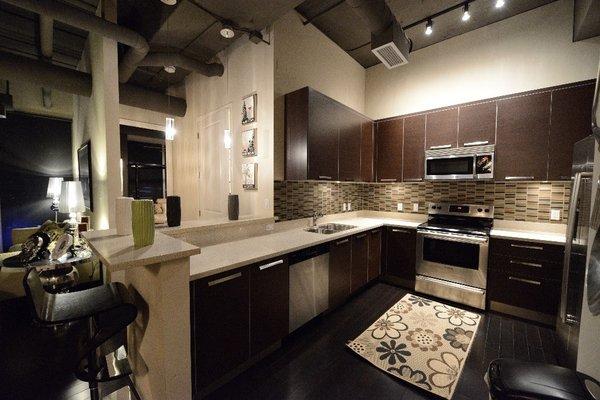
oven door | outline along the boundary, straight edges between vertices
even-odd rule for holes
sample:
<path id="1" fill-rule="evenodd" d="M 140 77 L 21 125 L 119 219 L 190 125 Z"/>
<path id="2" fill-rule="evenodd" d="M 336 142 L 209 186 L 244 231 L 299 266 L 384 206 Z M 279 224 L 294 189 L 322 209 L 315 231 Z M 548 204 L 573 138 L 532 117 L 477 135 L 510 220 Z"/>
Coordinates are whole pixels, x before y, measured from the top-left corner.
<path id="1" fill-rule="evenodd" d="M 444 156 L 439 156 L 427 157 L 425 161 L 425 179 L 430 180 L 457 180 L 474 179 L 475 175 L 475 157 L 472 155 L 446 155 Z"/>
<path id="2" fill-rule="evenodd" d="M 449 233 L 425 230 L 417 230 L 417 257 L 416 270 L 417 274 L 463 284 L 483 289 L 486 289 L 489 238 L 480 236 Z"/>

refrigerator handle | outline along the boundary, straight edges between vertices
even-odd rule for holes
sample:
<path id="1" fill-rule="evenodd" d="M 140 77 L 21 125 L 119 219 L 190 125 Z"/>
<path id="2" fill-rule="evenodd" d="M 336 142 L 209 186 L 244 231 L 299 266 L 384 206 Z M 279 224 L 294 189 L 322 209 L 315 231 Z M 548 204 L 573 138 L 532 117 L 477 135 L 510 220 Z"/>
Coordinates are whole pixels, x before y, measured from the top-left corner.
<path id="1" fill-rule="evenodd" d="M 560 318 L 563 323 L 568 323 L 567 314 L 567 309 L 569 282 L 571 262 L 572 243 L 575 237 L 575 232 L 577 228 L 578 212 L 578 202 L 582 179 L 592 177 L 592 172 L 577 172 L 574 177 L 569 207 L 569 212 L 567 222 L 567 227 L 565 249 L 564 253 L 562 285 L 560 309 Z"/>

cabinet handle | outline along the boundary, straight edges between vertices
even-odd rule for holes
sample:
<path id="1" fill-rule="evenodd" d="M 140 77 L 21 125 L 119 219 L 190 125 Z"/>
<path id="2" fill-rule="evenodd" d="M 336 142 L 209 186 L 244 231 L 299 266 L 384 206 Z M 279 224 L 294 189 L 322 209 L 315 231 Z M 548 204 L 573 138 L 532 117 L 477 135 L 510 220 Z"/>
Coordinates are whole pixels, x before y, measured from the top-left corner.
<path id="1" fill-rule="evenodd" d="M 528 266 L 532 267 L 541 268 L 543 267 L 543 265 L 538 263 L 526 262 L 521 261 L 509 260 L 510 264 L 514 264 Z"/>
<path id="2" fill-rule="evenodd" d="M 349 242 L 349 239 L 345 239 L 340 241 L 339 241 L 334 244 L 339 245 Z"/>
<path id="3" fill-rule="evenodd" d="M 397 233 L 399 233 L 410 234 L 411 232 L 407 230 L 399 229 L 392 229 L 392 232 Z"/>
<path id="4" fill-rule="evenodd" d="M 463 143 L 463 146 L 467 147 L 472 146 L 486 145 L 490 142 L 486 140 L 484 141 L 475 141 L 471 142 Z"/>
<path id="5" fill-rule="evenodd" d="M 411 178 L 407 179 L 404 179 L 405 182 L 419 182 L 423 180 L 423 178 Z"/>
<path id="6" fill-rule="evenodd" d="M 284 263 L 284 260 L 278 260 L 267 264 L 261 265 L 259 268 L 260 271 L 270 268 L 274 266 L 279 265 Z"/>
<path id="7" fill-rule="evenodd" d="M 534 250 L 542 250 L 544 249 L 543 246 L 525 245 L 523 245 L 511 243 L 510 246 L 516 248 L 520 248 Z"/>
<path id="8" fill-rule="evenodd" d="M 212 286 L 218 285 L 225 282 L 238 278 L 242 276 L 242 274 L 243 273 L 239 272 L 219 279 L 213 280 L 215 281 L 210 281 L 208 284 L 209 287 Z"/>
<path id="9" fill-rule="evenodd" d="M 397 180 L 398 179 L 392 178 L 387 178 L 383 179 L 384 178 L 380 179 L 380 182 L 396 182 Z"/>
<path id="10" fill-rule="evenodd" d="M 521 283 L 526 283 L 538 286 L 542 285 L 541 284 L 541 282 L 527 279 L 519 278 L 511 276 L 509 276 L 508 279 L 514 281 L 523 282 Z"/>
<path id="11" fill-rule="evenodd" d="M 533 176 L 507 176 L 506 175 L 505 180 L 533 180 L 536 178 Z"/>
<path id="12" fill-rule="evenodd" d="M 359 239 L 366 237 L 366 234 L 360 234 L 362 235 L 357 235 L 356 238 Z"/>
<path id="13" fill-rule="evenodd" d="M 430 149 L 434 150 L 437 149 L 445 149 L 450 148 L 453 146 L 450 144 L 443 144 L 445 145 L 440 145 L 430 146 Z"/>
<path id="14" fill-rule="evenodd" d="M 325 179 L 330 180 L 333 178 L 330 176 L 319 175 L 318 178 L 321 179 Z"/>

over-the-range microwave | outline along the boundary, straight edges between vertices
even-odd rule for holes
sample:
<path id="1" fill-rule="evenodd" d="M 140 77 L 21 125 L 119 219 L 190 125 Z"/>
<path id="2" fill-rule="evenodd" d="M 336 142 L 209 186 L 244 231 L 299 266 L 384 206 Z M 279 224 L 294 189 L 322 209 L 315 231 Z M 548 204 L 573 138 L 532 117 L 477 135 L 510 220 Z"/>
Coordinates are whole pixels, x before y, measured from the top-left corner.
<path id="1" fill-rule="evenodd" d="M 468 147 L 430 149 L 425 152 L 425 180 L 462 180 L 493 179 L 494 175 L 494 145 L 483 145 Z"/>

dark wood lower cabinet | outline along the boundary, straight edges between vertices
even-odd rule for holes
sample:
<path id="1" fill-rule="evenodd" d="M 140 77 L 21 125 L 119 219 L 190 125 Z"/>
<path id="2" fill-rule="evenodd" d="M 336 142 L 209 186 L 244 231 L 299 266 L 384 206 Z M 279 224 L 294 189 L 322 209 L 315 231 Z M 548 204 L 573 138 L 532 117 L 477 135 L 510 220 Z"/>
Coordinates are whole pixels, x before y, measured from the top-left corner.
<path id="1" fill-rule="evenodd" d="M 250 349 L 251 355 L 256 355 L 282 339 L 287 335 L 289 326 L 289 265 L 286 257 L 254 265 L 250 269 Z"/>
<path id="2" fill-rule="evenodd" d="M 197 392 L 205 388 L 248 360 L 250 352 L 249 343 L 249 333 L 250 327 L 248 315 L 250 310 L 249 299 L 249 269 L 239 269 L 191 282 L 192 350 L 194 385 Z"/>
<path id="3" fill-rule="evenodd" d="M 337 307 L 344 303 L 351 293 L 351 278 L 352 256 L 352 238 L 345 238 L 333 242 L 330 246 L 329 281 L 329 308 L 332 309 Z"/>
<path id="4" fill-rule="evenodd" d="M 369 244 L 368 231 L 357 235 L 352 238 L 352 258 L 351 281 L 351 291 L 354 292 L 365 286 L 368 281 L 369 253 Z"/>
<path id="5" fill-rule="evenodd" d="M 375 229 L 377 230 L 370 231 L 368 235 L 369 240 L 368 247 L 368 280 L 369 282 L 379 277 L 380 276 L 381 266 L 382 242 L 382 229 Z"/>
<path id="6" fill-rule="evenodd" d="M 386 263 L 385 273 L 394 281 L 410 289 L 414 289 L 415 282 L 416 244 L 416 229 L 404 228 L 388 227 L 386 233 L 386 256 L 385 265 Z"/>

